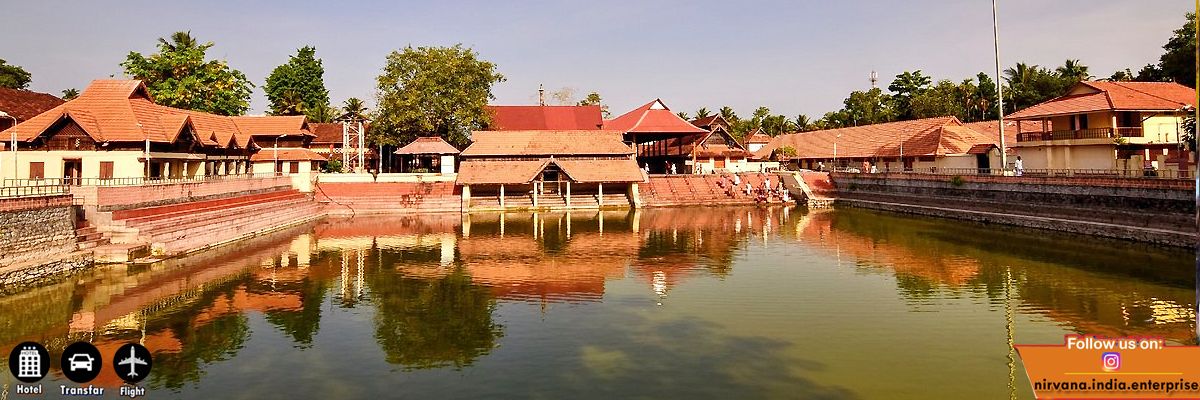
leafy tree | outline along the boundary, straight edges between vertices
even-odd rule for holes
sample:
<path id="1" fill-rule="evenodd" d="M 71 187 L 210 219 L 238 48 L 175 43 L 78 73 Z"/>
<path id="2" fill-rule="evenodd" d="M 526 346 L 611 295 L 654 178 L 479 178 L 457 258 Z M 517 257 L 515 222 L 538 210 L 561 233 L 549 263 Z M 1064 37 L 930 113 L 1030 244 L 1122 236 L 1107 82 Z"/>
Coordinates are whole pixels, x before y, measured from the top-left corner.
<path id="1" fill-rule="evenodd" d="M 1195 87 L 1196 83 L 1195 57 L 1197 37 L 1194 22 L 1196 17 L 1195 13 L 1189 13 L 1185 16 L 1187 20 L 1180 29 L 1175 30 L 1173 35 L 1163 47 L 1165 53 L 1161 56 L 1157 65 L 1148 65 L 1139 72 L 1137 80 L 1154 81 L 1173 81 L 1189 87 Z"/>
<path id="2" fill-rule="evenodd" d="M 26 89 L 31 81 L 31 74 L 19 66 L 8 64 L 4 59 L 0 59 L 0 87 L 16 89 Z"/>
<path id="3" fill-rule="evenodd" d="M 883 94 L 881 89 L 873 88 L 868 91 L 857 91 L 851 92 L 850 96 L 844 100 L 844 106 L 841 117 L 846 118 L 841 121 L 841 126 L 854 126 L 889 122 L 897 119 L 897 110 L 894 105 L 895 104 L 889 95 Z"/>
<path id="4" fill-rule="evenodd" d="M 1067 59 L 1064 63 L 1064 65 L 1056 68 L 1055 72 L 1062 78 L 1069 81 L 1073 81 L 1072 83 L 1088 80 L 1092 78 L 1088 71 L 1088 67 L 1079 62 L 1077 59 Z"/>
<path id="5" fill-rule="evenodd" d="M 1062 95 L 1072 85 L 1076 82 L 1063 78 L 1056 73 L 1035 65 L 1030 65 L 1023 63 L 1018 63 L 1014 67 L 1004 70 L 1009 89 L 1005 94 L 1006 106 L 1010 106 L 1006 113 L 1022 109 Z"/>
<path id="6" fill-rule="evenodd" d="M 608 106 L 603 104 L 601 96 L 597 92 L 593 91 L 587 95 L 584 99 L 579 101 L 576 105 L 596 105 L 600 106 L 603 118 L 609 118 L 611 114 L 610 114 Z"/>
<path id="7" fill-rule="evenodd" d="M 915 95 L 911 99 L 911 113 L 914 118 L 926 118 L 946 116 L 954 116 L 963 121 L 969 121 L 969 114 L 976 104 L 975 95 L 978 89 L 971 80 L 967 80 L 960 84 L 956 84 L 949 80 L 941 80 L 934 86 Z"/>
<path id="8" fill-rule="evenodd" d="M 253 85 L 242 72 L 229 67 L 225 61 L 219 60 L 206 61 L 206 51 L 214 45 L 211 41 L 200 45 L 188 32 L 175 32 L 170 41 L 159 38 L 159 52 L 148 57 L 136 52 L 130 52 L 122 65 L 126 74 L 144 82 L 157 103 L 168 106 L 225 115 L 241 115 L 248 109 L 250 96 Z"/>
<path id="9" fill-rule="evenodd" d="M 1108 79 L 1112 81 L 1121 82 L 1134 80 L 1135 76 L 1129 68 L 1125 68 L 1127 69 L 1115 71 Z"/>
<path id="10" fill-rule="evenodd" d="M 797 153 L 794 147 L 790 146 L 782 146 L 775 151 L 779 156 L 788 157 L 796 157 Z"/>
<path id="11" fill-rule="evenodd" d="M 73 88 L 70 88 L 62 90 L 62 100 L 70 100 L 74 99 L 78 97 L 80 93 L 77 89 Z"/>
<path id="12" fill-rule="evenodd" d="M 700 109 L 696 111 L 695 116 L 697 119 L 709 117 L 711 115 L 710 111 L 706 108 L 705 107 L 701 107 Z"/>
<path id="13" fill-rule="evenodd" d="M 461 146 L 467 144 L 470 132 L 483 126 L 489 118 L 485 108 L 489 100 L 494 98 L 491 90 L 493 83 L 505 81 L 503 75 L 497 73 L 495 64 L 479 59 L 476 52 L 459 44 L 451 47 L 407 47 L 388 55 L 384 71 L 377 79 L 377 114 L 372 128 L 373 136 L 378 135 L 376 143 L 398 144 L 409 141 L 417 134 L 435 134 L 444 138 L 450 143 Z"/>
<path id="14" fill-rule="evenodd" d="M 999 114 L 998 110 L 999 98 L 997 94 L 997 89 L 995 81 L 987 73 L 981 72 L 976 75 L 977 82 L 975 95 L 976 99 L 976 111 L 978 116 L 971 119 L 977 121 L 997 120 Z"/>
<path id="15" fill-rule="evenodd" d="M 894 81 L 888 86 L 888 90 L 893 93 L 892 99 L 896 103 L 895 107 L 896 115 L 901 120 L 909 119 L 913 118 L 910 105 L 912 97 L 927 89 L 932 82 L 932 78 L 923 74 L 921 70 L 916 70 L 911 72 L 907 71 L 897 75 Z"/>
<path id="16" fill-rule="evenodd" d="M 329 96 L 323 80 L 324 70 L 321 59 L 315 57 L 315 48 L 310 45 L 301 48 L 285 63 L 276 67 L 267 78 L 264 88 L 269 104 L 270 113 L 276 115 L 285 115 L 318 114 L 329 115 Z"/>
<path id="17" fill-rule="evenodd" d="M 317 122 L 324 123 L 333 122 L 336 117 L 336 107 L 329 104 L 319 104 L 314 107 L 311 107 L 305 110 L 305 114 L 309 122 Z"/>

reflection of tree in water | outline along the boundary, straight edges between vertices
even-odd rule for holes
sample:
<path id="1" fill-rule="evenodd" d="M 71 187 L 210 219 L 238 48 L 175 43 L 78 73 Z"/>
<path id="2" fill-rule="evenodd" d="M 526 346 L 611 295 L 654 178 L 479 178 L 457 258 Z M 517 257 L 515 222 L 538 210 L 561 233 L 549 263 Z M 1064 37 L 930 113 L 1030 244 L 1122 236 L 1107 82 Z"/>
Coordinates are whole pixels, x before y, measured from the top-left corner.
<path id="1" fill-rule="evenodd" d="M 502 327 L 491 320 L 496 303 L 488 288 L 473 285 L 469 277 L 460 268 L 443 277 L 428 279 L 407 278 L 384 263 L 384 270 L 370 270 L 367 279 L 376 308 L 375 318 L 376 338 L 386 355 L 387 362 L 401 365 L 406 369 L 436 368 L 452 365 L 459 368 L 469 365 L 495 347 L 502 334 Z"/>
<path id="2" fill-rule="evenodd" d="M 301 300 L 302 305 L 300 310 L 265 310 L 265 319 L 290 336 L 302 348 L 310 347 L 313 338 L 319 330 L 321 315 L 321 308 L 330 282 L 312 277 L 307 277 L 299 281 L 286 282 L 276 285 L 274 289 L 259 280 L 257 289 L 264 290 L 264 295 L 274 295 L 280 293 L 295 293 Z M 254 290 L 253 286 L 247 290 Z"/>
<path id="3" fill-rule="evenodd" d="M 195 323 L 194 318 L 216 302 L 219 297 L 232 297 L 237 288 L 251 279 L 248 274 L 245 278 L 231 280 L 203 293 L 195 300 L 168 316 L 148 320 L 147 331 L 162 334 L 161 330 L 166 330 L 182 344 L 178 353 L 162 352 L 154 354 L 154 371 L 150 376 L 154 385 L 176 389 L 181 388 L 186 382 L 198 382 L 203 372 L 201 365 L 226 360 L 233 357 L 249 338 L 248 320 L 244 314 L 237 312 L 218 315 L 201 323 Z M 207 310 L 211 313 L 216 310 Z"/>

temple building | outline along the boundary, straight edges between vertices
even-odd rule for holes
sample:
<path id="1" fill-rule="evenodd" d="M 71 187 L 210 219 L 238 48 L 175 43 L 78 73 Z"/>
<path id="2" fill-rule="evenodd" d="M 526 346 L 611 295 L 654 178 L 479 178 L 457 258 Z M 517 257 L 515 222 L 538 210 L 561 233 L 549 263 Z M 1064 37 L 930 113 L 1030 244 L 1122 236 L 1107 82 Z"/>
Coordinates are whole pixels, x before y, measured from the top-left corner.
<path id="1" fill-rule="evenodd" d="M 637 184 L 647 179 L 633 159 L 633 149 L 621 141 L 622 132 L 589 130 L 530 130 L 526 131 L 477 131 L 472 133 L 473 143 L 461 153 L 457 184 L 462 186 L 462 211 L 509 209 L 552 209 L 628 207 L 638 207 Z"/>
<path id="2" fill-rule="evenodd" d="M 241 132 L 250 136 L 262 149 L 251 156 L 252 173 L 266 173 L 273 172 L 284 175 L 295 174 L 302 174 L 319 171 L 321 164 L 327 161 L 325 157 L 308 148 L 316 135 L 311 132 L 305 116 L 246 116 L 230 117 Z"/>
<path id="3" fill-rule="evenodd" d="M 622 133 L 625 142 L 636 146 L 639 152 L 636 156 L 638 163 L 644 167 L 648 167 L 651 173 L 670 173 L 673 165 L 676 173 L 685 173 L 690 167 L 688 153 L 682 150 L 685 145 L 693 144 L 708 136 L 711 132 L 696 126 L 675 114 L 658 98 L 627 113 L 603 122 L 603 129 Z M 641 149 L 660 149 L 650 154 L 641 154 Z M 672 145 L 676 149 L 668 150 Z"/>
<path id="4" fill-rule="evenodd" d="M 0 87 L 0 133 L 17 124 L 56 107 L 64 103 L 65 101 L 51 94 L 42 93 L 19 89 L 13 89 Z M 9 137 L 2 138 L 7 141 Z"/>
<path id="5" fill-rule="evenodd" d="M 821 167 L 863 168 L 864 164 L 873 165 L 880 171 L 903 170 L 929 171 L 935 169 L 970 169 L 982 173 L 991 173 L 991 168 L 1000 168 L 1000 152 L 996 137 L 970 129 L 954 117 L 930 118 L 779 135 L 755 153 L 758 158 L 779 157 L 794 151 L 794 155 L 786 156 L 800 168 L 815 169 Z"/>
<path id="6" fill-rule="evenodd" d="M 394 152 L 401 159 L 399 172 L 416 173 L 432 173 L 451 174 L 455 173 L 455 157 L 460 151 L 441 138 L 435 137 L 419 137 L 405 146 L 398 149 Z"/>
<path id="7" fill-rule="evenodd" d="M 543 105 L 523 106 L 506 106 L 487 106 L 486 110 L 490 113 L 491 121 L 484 130 L 497 131 L 556 130 L 599 130 L 603 123 L 601 107 L 597 105 L 579 106 L 547 106 Z"/>
<path id="8" fill-rule="evenodd" d="M 748 163 L 751 153 L 729 133 L 728 125 L 723 118 L 716 116 L 692 121 L 691 124 L 707 132 L 699 134 L 693 134 L 639 144 L 639 160 L 643 166 L 649 166 L 653 172 L 656 166 L 664 166 L 669 173 L 670 164 L 676 165 L 675 173 L 686 174 L 704 174 L 711 173 L 760 171 L 758 164 L 752 167 Z"/>

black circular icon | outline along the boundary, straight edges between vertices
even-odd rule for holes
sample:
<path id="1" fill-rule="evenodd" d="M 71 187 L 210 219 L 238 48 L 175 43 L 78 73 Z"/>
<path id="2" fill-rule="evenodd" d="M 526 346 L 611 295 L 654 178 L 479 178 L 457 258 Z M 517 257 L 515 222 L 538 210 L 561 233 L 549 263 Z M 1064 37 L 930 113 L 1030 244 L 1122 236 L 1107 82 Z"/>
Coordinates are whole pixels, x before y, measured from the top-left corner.
<path id="1" fill-rule="evenodd" d="M 25 342 L 16 346 L 10 354 L 9 361 L 10 372 L 19 380 L 23 382 L 30 383 L 36 382 L 45 377 L 48 372 L 50 364 L 50 357 L 45 347 L 38 343 L 34 342 Z"/>
<path id="2" fill-rule="evenodd" d="M 129 343 L 120 347 L 114 355 L 113 360 L 114 371 L 126 382 L 131 383 L 136 383 L 142 380 L 149 374 L 153 364 L 151 355 L 147 348 L 139 344 L 133 343 Z"/>
<path id="3" fill-rule="evenodd" d="M 94 379 L 99 373 L 102 367 L 102 358 L 98 348 L 87 342 L 77 342 L 70 345 L 64 350 L 61 360 L 61 370 L 66 377 L 72 381 L 79 383 L 85 383 Z"/>

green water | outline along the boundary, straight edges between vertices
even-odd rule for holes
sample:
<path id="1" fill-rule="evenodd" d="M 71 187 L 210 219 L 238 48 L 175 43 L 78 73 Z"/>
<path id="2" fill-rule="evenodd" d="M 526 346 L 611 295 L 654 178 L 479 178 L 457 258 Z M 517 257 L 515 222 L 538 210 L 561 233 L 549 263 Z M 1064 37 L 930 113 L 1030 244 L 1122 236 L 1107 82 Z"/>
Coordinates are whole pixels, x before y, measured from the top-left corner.
<path id="1" fill-rule="evenodd" d="M 740 208 L 685 208 L 606 213 L 490 214 L 330 219 L 153 266 L 107 267 L 51 285 L 0 297 L 0 343 L 4 355 L 21 340 L 44 342 L 55 360 L 70 341 L 89 340 L 108 358 L 123 342 L 140 341 L 152 350 L 155 365 L 145 384 L 154 398 L 660 398 L 979 399 L 1033 398 L 1010 343 L 1059 343 L 1065 333 L 1162 336 L 1174 343 L 1194 343 L 1194 292 L 1191 253 L 1083 237 L 850 210 L 822 211 Z M 107 364 L 94 384 L 114 389 L 120 382 Z M 52 389 L 68 383 L 56 366 L 43 384 Z"/>

